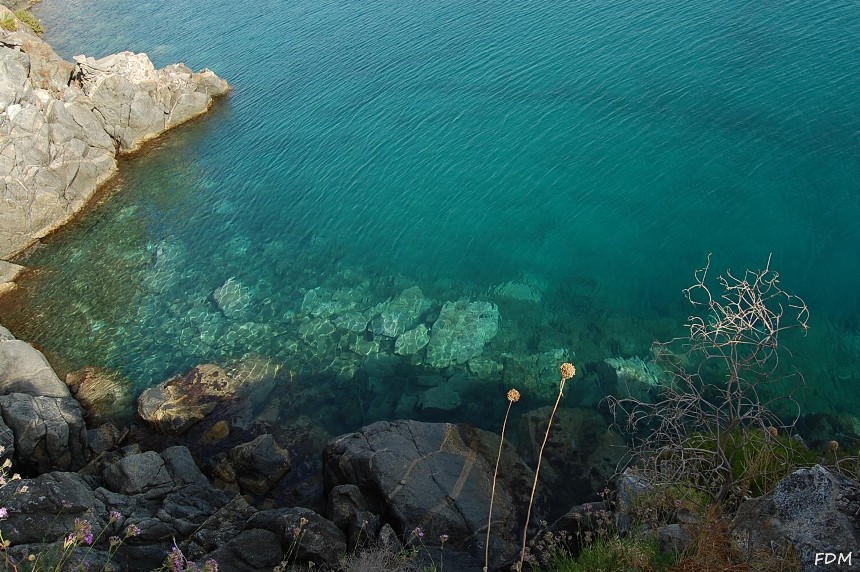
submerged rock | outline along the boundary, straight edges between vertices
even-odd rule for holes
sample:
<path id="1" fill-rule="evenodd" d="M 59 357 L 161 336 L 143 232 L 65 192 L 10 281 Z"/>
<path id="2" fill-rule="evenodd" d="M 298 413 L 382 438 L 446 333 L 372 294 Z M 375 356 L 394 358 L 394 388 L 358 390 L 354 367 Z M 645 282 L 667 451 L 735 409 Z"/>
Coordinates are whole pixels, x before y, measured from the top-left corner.
<path id="1" fill-rule="evenodd" d="M 113 419 L 121 418 L 126 419 L 133 417 L 133 402 L 130 383 L 121 377 L 119 373 L 98 368 L 86 367 L 66 375 L 65 382 L 86 412 L 91 426 L 96 426 Z"/>
<path id="2" fill-rule="evenodd" d="M 497 334 L 500 316 L 497 305 L 487 302 L 469 302 L 461 300 L 454 302 L 446 302 L 442 308 L 439 316 L 433 325 L 427 349 L 426 363 L 432 367 L 443 368 L 453 364 L 461 364 L 482 353 L 485 345 Z"/>
<path id="3" fill-rule="evenodd" d="M 229 278 L 226 282 L 212 292 L 212 296 L 218 307 L 227 318 L 236 319 L 245 316 L 251 303 L 251 295 L 249 289 L 240 283 L 234 278 Z"/>
<path id="4" fill-rule="evenodd" d="M 393 299 L 380 305 L 378 314 L 371 322 L 370 326 L 375 336 L 397 337 L 417 325 L 422 314 L 430 308 L 432 302 L 425 298 L 419 286 L 413 286 L 403 291 Z"/>
<path id="5" fill-rule="evenodd" d="M 419 324 L 416 328 L 405 332 L 398 336 L 395 342 L 395 353 L 406 356 L 413 355 L 422 350 L 430 341 L 429 330 L 423 324 Z"/>

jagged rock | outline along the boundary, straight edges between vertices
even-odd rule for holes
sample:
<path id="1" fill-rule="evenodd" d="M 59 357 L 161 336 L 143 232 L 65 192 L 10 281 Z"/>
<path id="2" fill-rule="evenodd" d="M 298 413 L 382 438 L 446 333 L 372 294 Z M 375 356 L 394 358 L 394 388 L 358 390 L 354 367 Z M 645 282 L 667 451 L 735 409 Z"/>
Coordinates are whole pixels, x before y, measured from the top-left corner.
<path id="1" fill-rule="evenodd" d="M 222 367 L 210 364 L 202 364 L 183 375 L 179 375 L 146 390 L 139 396 L 137 403 L 137 412 L 144 421 L 148 421 L 161 433 L 180 435 L 202 420 L 215 409 L 218 403 L 235 395 L 239 385 L 230 378 Z"/>
<path id="2" fill-rule="evenodd" d="M 335 566 L 338 562 L 338 556 L 346 552 L 346 539 L 344 533 L 330 521 L 310 510 L 299 507 L 287 509 L 278 519 L 282 552 L 295 554 L 295 563 L 307 563 L 312 562 L 318 565 L 329 566 Z"/>
<path id="3" fill-rule="evenodd" d="M 16 544 L 43 542 L 51 542 L 64 537 L 74 529 L 75 518 L 85 518 L 93 524 L 95 535 L 106 524 L 98 515 L 106 514 L 104 505 L 94 494 L 85 477 L 75 473 L 51 472 L 35 478 L 11 482 L 3 487 L 4 498 L 3 505 L 8 510 L 8 517 L 0 521 L 0 531 L 5 539 L 11 539 Z"/>
<path id="4" fill-rule="evenodd" d="M 128 381 L 121 377 L 119 373 L 92 367 L 86 367 L 66 375 L 65 382 L 75 398 L 79 401 L 86 412 L 91 426 L 96 426 L 113 419 L 122 419 L 127 420 L 133 417 L 133 408 L 132 389 Z"/>
<path id="5" fill-rule="evenodd" d="M 329 442 L 324 451 L 324 473 L 328 490 L 339 485 L 354 484 L 372 506 L 383 505 L 382 513 L 396 531 L 409 531 L 419 527 L 432 536 L 448 534 L 451 549 L 471 551 L 483 561 L 484 545 L 492 477 L 499 445 L 498 436 L 471 427 L 410 421 L 382 422 L 364 427 L 358 432 L 341 436 Z M 490 555 L 494 566 L 517 554 L 518 535 L 525 513 L 526 495 L 520 494 L 531 487 L 532 474 L 510 447 L 503 452 L 496 492 Z"/>
<path id="6" fill-rule="evenodd" d="M 183 64 L 174 64 L 157 71 L 145 53 L 135 54 L 131 52 L 120 52 L 97 60 L 91 57 L 75 56 L 76 67 L 73 73 L 73 80 L 91 100 L 96 109 L 104 119 L 106 132 L 119 143 L 123 151 L 137 150 L 143 142 L 208 110 L 213 96 L 225 93 L 229 86 L 208 69 L 195 74 Z"/>
<path id="7" fill-rule="evenodd" d="M 432 328 L 425 362 L 432 367 L 443 368 L 453 364 L 463 363 L 481 354 L 485 346 L 498 332 L 499 316 L 498 308 L 490 302 L 469 302 L 461 300 L 454 302 L 446 302 Z"/>
<path id="8" fill-rule="evenodd" d="M 16 462 L 23 467 L 43 472 L 54 470 L 75 470 L 81 468 L 85 462 L 87 436 L 81 408 L 77 401 L 70 397 L 36 397 L 19 393 L 0 396 L 0 412 L 6 425 L 11 429 L 15 437 Z"/>
<path id="9" fill-rule="evenodd" d="M 112 491 L 128 495 L 144 494 L 148 497 L 153 498 L 166 495 L 175 485 L 162 457 L 153 451 L 143 453 L 126 457 L 107 467 L 103 474 L 106 485 Z"/>
<path id="10" fill-rule="evenodd" d="M 72 396 L 64 383 L 59 379 L 42 353 L 23 341 L 12 338 L 13 339 L 0 339 L 0 394 L 22 393 L 34 396 L 39 396 L 59 398 L 66 398 Z"/>
<path id="11" fill-rule="evenodd" d="M 239 445 L 230 450 L 227 460 L 218 468 L 218 474 L 228 482 L 237 482 L 243 489 L 256 494 L 264 494 L 279 480 L 291 470 L 291 462 L 289 453 L 278 445 L 271 434 L 265 434 L 258 437 L 251 442 Z"/>
<path id="12" fill-rule="evenodd" d="M 117 171 L 116 152 L 136 150 L 141 143 L 206 110 L 214 97 L 227 91 L 228 85 L 206 69 L 196 74 L 179 63 L 156 71 L 145 54 L 122 53 L 96 60 L 79 56 L 77 66 L 63 60 L 41 39 L 26 31 L 0 32 L 4 40 L 0 44 L 0 174 L 0 193 L 5 199 L 0 213 L 0 257 L 8 257 L 64 223 L 87 203 L 97 188 Z"/>

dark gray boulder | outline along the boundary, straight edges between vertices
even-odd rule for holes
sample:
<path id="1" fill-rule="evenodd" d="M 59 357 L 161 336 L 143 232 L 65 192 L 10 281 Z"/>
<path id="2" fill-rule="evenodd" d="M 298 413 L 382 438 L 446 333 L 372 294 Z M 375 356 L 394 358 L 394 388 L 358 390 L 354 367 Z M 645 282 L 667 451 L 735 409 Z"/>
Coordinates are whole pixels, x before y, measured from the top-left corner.
<path id="1" fill-rule="evenodd" d="M 437 543 L 439 535 L 446 534 L 450 537 L 445 549 L 467 551 L 483 559 L 491 486 L 499 440 L 498 436 L 464 425 L 424 423 L 413 421 L 376 422 L 355 433 L 344 435 L 331 441 L 324 450 L 324 470 L 327 489 L 332 490 L 339 485 L 351 484 L 358 487 L 371 506 L 382 506 L 381 514 L 406 541 L 417 526 L 423 530 L 429 543 Z M 492 565 L 498 565 L 517 554 L 519 537 L 533 475 L 512 449 L 505 448 L 495 497 L 491 543 Z"/>
<path id="2" fill-rule="evenodd" d="M 856 558 L 860 542 L 860 483 L 817 465 L 811 468 L 800 469 L 780 481 L 772 492 L 760 497 L 746 500 L 739 506 L 732 524 L 732 539 L 735 546 L 741 553 L 753 555 L 758 558 L 777 559 L 799 557 L 801 567 L 806 572 L 820 571 L 831 572 L 848 569 L 845 562 L 838 562 L 838 555 L 845 557 L 850 553 Z M 834 555 L 834 561 L 824 560 L 827 553 Z M 820 558 L 816 564 L 816 554 Z"/>
<path id="3" fill-rule="evenodd" d="M 860 483 L 829 471 L 820 465 L 810 468 L 796 471 L 781 481 L 773 492 L 773 500 L 781 526 L 782 534 L 793 543 L 799 554 L 804 570 L 829 571 L 842 569 L 841 565 L 815 564 L 815 553 L 856 554 L 860 548 Z"/>
<path id="4" fill-rule="evenodd" d="M 315 564 L 333 567 L 337 565 L 339 556 L 346 553 L 346 538 L 343 532 L 333 523 L 313 511 L 299 507 L 295 507 L 284 511 L 278 519 L 279 533 L 281 548 L 285 555 L 290 556 L 291 562 L 304 564 L 311 562 Z"/>
<path id="5" fill-rule="evenodd" d="M 166 495 L 169 491 L 175 488 L 175 484 L 161 456 L 153 451 L 146 452 L 126 457 L 108 466 L 104 471 L 103 476 L 107 487 L 112 491 L 128 495 L 135 495 L 142 494 L 147 498 L 155 498 Z"/>
<path id="6" fill-rule="evenodd" d="M 106 512 L 104 504 L 96 497 L 90 483 L 86 478 L 75 473 L 53 472 L 41 475 L 34 479 L 24 479 L 7 483 L 2 489 L 4 497 L 3 505 L 7 510 L 8 517 L 0 521 L 0 531 L 5 539 L 12 539 L 15 544 L 51 542 L 62 538 L 74 529 L 74 523 L 77 518 L 84 519 L 91 523 L 95 535 L 106 525 Z"/>
<path id="7" fill-rule="evenodd" d="M 262 434 L 250 442 L 239 445 L 230 450 L 225 466 L 220 467 L 219 474 L 229 482 L 237 482 L 243 490 L 260 495 L 264 494 L 278 481 L 291 470 L 291 460 L 288 451 L 279 446 L 271 434 Z"/>
<path id="8" fill-rule="evenodd" d="M 284 557 L 279 537 L 276 533 L 264 529 L 250 528 L 241 532 L 214 551 L 201 558 L 199 561 L 205 561 L 211 558 L 218 562 L 219 570 L 226 570 L 238 572 L 269 572 L 279 564 L 280 564 Z"/>
<path id="9" fill-rule="evenodd" d="M 54 470 L 77 470 L 85 464 L 87 436 L 81 408 L 77 401 L 70 397 L 36 397 L 20 393 L 0 396 L 0 413 L 5 424 L 14 433 L 16 464 L 22 468 L 42 473 Z"/>

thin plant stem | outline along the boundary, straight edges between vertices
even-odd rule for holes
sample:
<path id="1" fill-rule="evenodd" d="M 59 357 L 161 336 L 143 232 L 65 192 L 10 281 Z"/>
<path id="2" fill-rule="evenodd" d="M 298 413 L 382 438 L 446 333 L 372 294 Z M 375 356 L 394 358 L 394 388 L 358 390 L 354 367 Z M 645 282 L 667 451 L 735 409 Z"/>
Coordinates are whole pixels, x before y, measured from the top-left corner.
<path id="1" fill-rule="evenodd" d="M 518 570 L 522 570 L 525 554 L 529 522 L 540 471 L 543 452 L 548 439 L 553 419 L 563 394 L 566 378 L 562 377 L 559 387 L 559 392 L 548 423 L 543 442 L 540 449 L 535 474 L 532 490 L 530 496 L 524 528 Z"/>
<path id="2" fill-rule="evenodd" d="M 488 522 L 486 538 L 485 555 L 485 563 L 483 571 L 488 572 L 489 562 L 489 550 L 492 516 L 496 483 L 504 439 L 505 432 L 509 414 L 514 401 L 509 399 L 509 405 L 506 412 L 502 427 L 501 436 L 498 455 L 493 478 L 489 510 Z"/>

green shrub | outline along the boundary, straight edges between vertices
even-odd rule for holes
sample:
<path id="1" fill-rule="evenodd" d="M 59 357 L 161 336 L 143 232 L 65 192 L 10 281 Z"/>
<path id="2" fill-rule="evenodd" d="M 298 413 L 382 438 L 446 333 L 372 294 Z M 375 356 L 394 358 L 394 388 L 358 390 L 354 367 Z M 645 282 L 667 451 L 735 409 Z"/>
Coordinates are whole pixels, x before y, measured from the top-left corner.
<path id="1" fill-rule="evenodd" d="M 731 432 L 720 435 L 713 433 L 700 433 L 689 436 L 677 451 L 698 451 L 698 455 L 681 460 L 675 458 L 676 452 L 664 451 L 664 459 L 668 464 L 683 462 L 687 465 L 688 482 L 682 483 L 682 487 L 698 491 L 703 506 L 719 500 L 730 508 L 740 502 L 745 497 L 757 497 L 772 491 L 777 483 L 800 467 L 812 465 L 818 461 L 816 454 L 808 450 L 799 442 L 790 436 L 756 428 L 737 428 Z M 721 484 L 728 481 L 734 483 L 734 488 L 721 498 L 718 496 Z M 726 462 L 731 468 L 729 478 L 709 479 L 709 475 L 716 475 L 725 468 Z"/>
<path id="2" fill-rule="evenodd" d="M 44 29 L 40 21 L 30 12 L 27 10 L 23 9 L 15 12 L 15 15 L 19 21 L 26 25 L 36 34 L 40 35 L 44 33 Z"/>
<path id="3" fill-rule="evenodd" d="M 577 557 L 559 555 L 549 565 L 548 570 L 559 572 L 661 572 L 667 570 L 676 563 L 673 558 L 660 552 L 657 541 L 630 536 L 625 538 L 613 537 L 599 539 L 592 544 L 584 548 Z"/>

